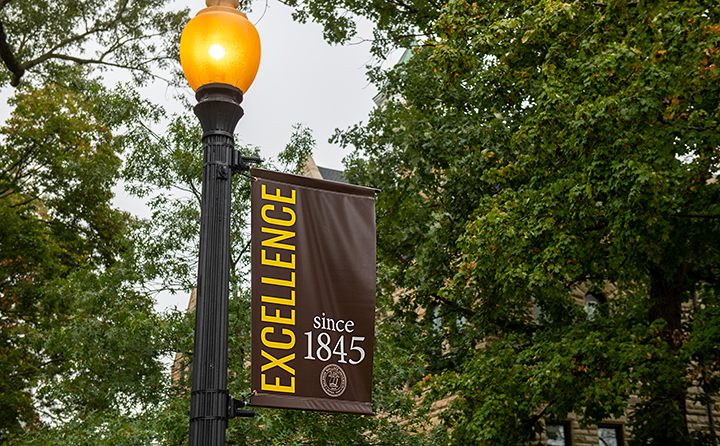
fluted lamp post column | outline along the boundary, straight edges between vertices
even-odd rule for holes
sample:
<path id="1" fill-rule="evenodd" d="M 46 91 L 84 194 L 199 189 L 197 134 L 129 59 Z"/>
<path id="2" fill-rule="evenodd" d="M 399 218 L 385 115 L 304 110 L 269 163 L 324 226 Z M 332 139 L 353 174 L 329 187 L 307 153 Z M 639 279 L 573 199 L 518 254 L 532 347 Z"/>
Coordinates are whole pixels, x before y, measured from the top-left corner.
<path id="1" fill-rule="evenodd" d="M 206 0 L 206 7 L 189 21 L 182 33 L 180 45 L 180 58 L 184 74 L 196 94 L 197 104 L 194 109 L 203 128 L 203 163 L 200 244 L 194 348 L 192 364 L 192 381 L 189 438 L 189 446 L 225 446 L 225 434 L 229 419 L 235 416 L 236 401 L 227 392 L 228 306 L 229 290 L 231 181 L 233 172 L 248 170 L 247 162 L 259 162 L 258 158 L 242 157 L 234 147 L 234 128 L 244 112 L 240 105 L 245 93 L 255 78 L 260 62 L 260 41 L 257 31 L 244 14 L 237 10 L 238 0 Z"/>

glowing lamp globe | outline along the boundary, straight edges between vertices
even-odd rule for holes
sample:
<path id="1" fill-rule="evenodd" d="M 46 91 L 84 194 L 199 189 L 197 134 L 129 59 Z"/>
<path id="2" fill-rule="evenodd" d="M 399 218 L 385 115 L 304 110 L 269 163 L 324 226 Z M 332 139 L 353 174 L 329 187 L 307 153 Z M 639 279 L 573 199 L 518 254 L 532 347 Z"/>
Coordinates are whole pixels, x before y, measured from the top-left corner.
<path id="1" fill-rule="evenodd" d="M 243 12 L 237 10 L 238 0 L 206 0 L 207 8 L 200 11 L 185 27 L 181 35 L 180 48 L 180 58 L 183 71 L 192 89 L 196 91 L 201 86 L 216 83 L 227 84 L 238 87 L 244 94 L 252 83 L 259 68 L 261 48 L 258 32 Z"/>

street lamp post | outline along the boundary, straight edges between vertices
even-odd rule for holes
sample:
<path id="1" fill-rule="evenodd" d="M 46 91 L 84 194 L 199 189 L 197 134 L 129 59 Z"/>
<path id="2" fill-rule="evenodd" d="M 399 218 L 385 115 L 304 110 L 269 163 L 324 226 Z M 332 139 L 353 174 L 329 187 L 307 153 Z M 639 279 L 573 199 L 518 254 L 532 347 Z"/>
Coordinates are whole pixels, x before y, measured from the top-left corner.
<path id="1" fill-rule="evenodd" d="M 234 147 L 234 128 L 243 114 L 240 104 L 258 69 L 260 57 L 260 41 L 257 32 L 245 15 L 237 10 L 238 0 L 206 0 L 206 6 L 186 26 L 181 36 L 180 57 L 184 73 L 191 87 L 195 90 L 198 103 L 194 109 L 203 129 L 203 168 L 200 237 L 195 334 L 193 358 L 189 436 L 189 446 L 224 446 L 228 419 L 235 416 L 236 400 L 229 396 L 227 389 L 228 310 L 229 290 L 231 181 L 233 172 L 248 170 L 247 162 L 259 162 L 257 158 L 243 157 Z"/>

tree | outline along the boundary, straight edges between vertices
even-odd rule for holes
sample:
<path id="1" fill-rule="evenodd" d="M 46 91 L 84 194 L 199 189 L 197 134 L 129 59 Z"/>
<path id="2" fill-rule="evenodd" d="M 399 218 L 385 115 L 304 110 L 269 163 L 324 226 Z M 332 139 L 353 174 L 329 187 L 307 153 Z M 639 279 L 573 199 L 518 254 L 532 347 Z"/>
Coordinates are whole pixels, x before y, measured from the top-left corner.
<path id="1" fill-rule="evenodd" d="M 362 18 L 371 21 L 374 26 L 371 53 L 380 58 L 384 58 L 391 50 L 410 46 L 419 38 L 423 38 L 432 32 L 434 24 L 440 14 L 443 3 L 433 0 L 402 0 L 382 2 L 378 1 L 348 0 L 339 1 L 325 0 L 281 0 L 281 3 L 294 8 L 293 18 L 302 23 L 310 19 L 323 25 L 325 39 L 331 44 L 347 44 L 352 38 L 357 36 L 357 19 Z"/>
<path id="2" fill-rule="evenodd" d="M 193 119 L 175 116 L 167 133 L 150 138 L 144 132 L 132 144 L 138 148 L 128 160 L 124 173 L 132 192 L 149 198 L 154 217 L 146 223 L 140 250 L 140 262 L 166 289 L 178 289 L 194 285 L 199 233 L 200 197 L 193 191 L 198 190 L 202 171 L 200 127 Z M 298 444 L 331 445 L 335 444 L 386 445 L 396 444 L 425 445 L 442 444 L 443 433 L 411 435 L 423 423 L 423 418 L 402 426 L 391 421 L 408 413 L 414 405 L 411 395 L 401 391 L 409 379 L 418 374 L 416 370 L 420 361 L 387 343 L 387 347 L 376 355 L 374 410 L 384 416 L 372 417 L 257 408 L 257 418 L 230 420 L 227 439 L 229 445 L 270 444 Z M 250 393 L 250 295 L 247 283 L 247 267 L 249 263 L 249 234 L 247 228 L 250 207 L 250 182 L 239 176 L 233 178 L 233 208 L 231 214 L 231 272 L 229 357 L 228 384 L 230 394 L 238 399 Z M 157 434 L 167 445 L 187 444 L 190 389 L 190 373 L 180 373 L 172 388 L 173 398 L 169 399 L 154 423 Z M 298 124 L 285 151 L 277 158 L 287 171 L 299 172 L 315 144 L 310 130 Z M 192 334 L 193 314 L 181 319 L 176 312 L 173 344 L 181 356 L 181 368 L 189 371 L 193 356 Z M 379 330 L 376 343 L 385 345 L 390 329 L 390 325 Z M 238 147 L 245 155 L 258 156 L 257 148 Z M 264 168 L 275 168 L 275 160 L 265 160 Z"/>
<path id="3" fill-rule="evenodd" d="M 152 409 L 167 397 L 168 382 L 161 357 L 174 350 L 172 340 L 177 315 L 162 316 L 155 311 L 153 297 L 144 286 L 146 278 L 138 266 L 136 219 L 112 207 L 113 189 L 120 177 L 121 156 L 133 139 L 133 133 L 147 131 L 141 123 L 156 122 L 161 112 L 122 86 L 111 92 L 92 77 L 98 71 L 117 68 L 129 70 L 137 84 L 157 75 L 156 68 L 168 68 L 177 57 L 178 37 L 188 11 L 165 11 L 165 1 L 118 2 L 98 4 L 91 2 L 58 2 L 43 5 L 5 0 L 0 2 L 0 83 L 19 87 L 11 101 L 12 115 L 1 129 L 0 162 L 0 350 L 2 373 L 0 380 L 0 443 L 26 444 L 145 443 L 157 435 L 150 422 L 162 418 Z"/>
<path id="4" fill-rule="evenodd" d="M 153 135 L 150 129 L 164 114 L 128 91 L 107 91 L 90 78 L 95 68 L 128 68 L 138 83 L 154 75 L 150 67 L 174 57 L 174 46 L 164 49 L 147 43 L 156 34 L 178 33 L 185 15 L 160 12 L 161 3 L 119 3 L 112 5 L 56 4 L 44 9 L 0 0 L 0 55 L 8 71 L 1 74 L 0 81 L 21 87 L 14 104 L 17 119 L 7 122 L 3 150 L 7 208 L 0 263 L 8 269 L 2 299 L 4 378 L 1 403 L 3 408 L 0 442 L 15 444 L 146 444 L 152 440 L 170 444 L 185 443 L 187 433 L 187 388 L 181 382 L 169 386 L 160 361 L 163 354 L 180 351 L 192 359 L 192 320 L 175 311 L 162 316 L 152 311 L 152 291 L 188 289 L 194 285 L 201 163 L 199 130 L 193 119 L 176 115 L 164 137 Z M 265 442 L 270 438 L 326 444 L 349 442 L 369 444 L 422 444 L 421 436 L 413 443 L 406 442 L 408 426 L 397 426 L 388 419 L 267 410 L 252 423 L 234 424 L 229 437 L 234 444 Z M 246 362 L 249 304 L 243 285 L 247 262 L 249 186 L 236 180 L 234 190 L 232 236 L 233 256 L 231 318 L 233 326 L 231 385 L 233 394 L 240 395 L 250 387 Z M 409 395 L 393 392 L 407 380 L 398 370 L 399 351 L 394 357 L 375 356 L 395 373 L 378 374 L 379 411 L 399 415 L 411 407 Z M 134 219 L 110 206 L 111 188 L 121 176 L 136 196 L 149 199 L 154 216 L 147 220 Z M 315 143 L 307 130 L 299 129 L 282 161 L 288 164 L 299 162 Z M 94 56 L 83 56 L 95 44 L 102 50 Z M 288 436 L 287 431 L 300 421 L 303 428 Z M 120 154 L 127 156 L 121 170 Z M 418 363 L 406 359 L 408 368 Z"/>
<path id="5" fill-rule="evenodd" d="M 8 82 L 16 87 L 24 77 L 31 73 L 46 82 L 59 79 L 64 71 L 78 65 L 99 68 L 119 68 L 131 71 L 136 80 L 141 81 L 157 75 L 155 67 L 167 68 L 178 56 L 179 35 L 187 19 L 187 10 L 177 11 L 165 11 L 166 1 L 156 0 L 101 2 L 64 0 L 58 2 L 42 3 L 2 0 L 0 4 L 0 56 L 6 70 L 0 71 L 0 86 Z"/>
<path id="6" fill-rule="evenodd" d="M 384 190 L 378 199 L 378 254 L 383 266 L 382 301 L 404 325 L 395 342 L 428 357 L 426 374 L 419 388 L 428 390 L 426 402 L 449 395 L 458 396 L 443 416 L 456 444 L 525 444 L 536 440 L 543 417 L 561 419 L 574 411 L 587 425 L 624 413 L 632 394 L 641 398 L 629 411 L 633 444 L 686 444 L 703 440 L 688 430 L 684 400 L 717 397 L 717 335 L 714 330 L 720 269 L 718 187 L 715 176 L 720 166 L 718 54 L 720 10 L 714 2 L 505 2 L 475 3 L 459 0 L 444 6 L 430 33 L 408 63 L 388 73 L 373 72 L 391 100 L 366 124 L 336 135 L 336 140 L 357 150 L 348 160 L 350 180 Z M 601 297 L 591 317 L 577 304 L 570 291 L 581 289 Z M 693 385 L 704 389 L 700 396 L 687 393 Z"/>
<path id="7" fill-rule="evenodd" d="M 0 235 L 0 351 L 2 372 L 0 380 L 0 441 L 24 441 L 23 436 L 59 425 L 88 424 L 90 419 L 110 421 L 109 414 L 121 415 L 159 401 L 163 389 L 162 357 L 163 321 L 154 310 L 152 297 L 138 290 L 143 278 L 136 269 L 132 232 L 133 221 L 127 213 L 111 208 L 112 188 L 117 180 L 123 141 L 115 135 L 119 128 L 137 119 L 150 119 L 154 112 L 135 95 L 123 90 L 111 92 L 87 80 L 81 92 L 51 85 L 40 89 L 22 87 L 12 99 L 13 113 L 0 130 L 3 138 L 0 153 Z"/>

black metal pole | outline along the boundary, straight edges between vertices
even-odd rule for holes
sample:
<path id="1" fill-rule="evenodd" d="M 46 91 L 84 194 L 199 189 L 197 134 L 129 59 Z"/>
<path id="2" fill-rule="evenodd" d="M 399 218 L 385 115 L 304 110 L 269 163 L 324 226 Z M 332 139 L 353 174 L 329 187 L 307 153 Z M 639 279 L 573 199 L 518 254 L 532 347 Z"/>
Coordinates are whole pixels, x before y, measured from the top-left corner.
<path id="1" fill-rule="evenodd" d="M 200 121 L 203 129 L 203 166 L 200 241 L 195 332 L 192 366 L 192 386 L 189 431 L 189 446 L 225 446 L 225 434 L 228 422 L 230 399 L 227 389 L 228 310 L 229 290 L 231 185 L 234 144 L 233 132 L 242 114 L 242 91 L 227 84 L 211 84 L 198 88 L 196 95 L 198 102 L 194 110 Z"/>

